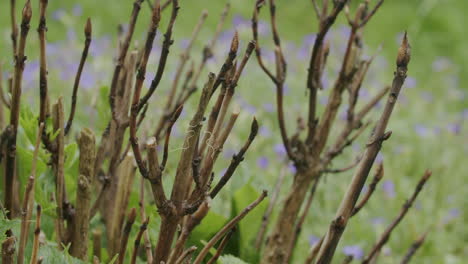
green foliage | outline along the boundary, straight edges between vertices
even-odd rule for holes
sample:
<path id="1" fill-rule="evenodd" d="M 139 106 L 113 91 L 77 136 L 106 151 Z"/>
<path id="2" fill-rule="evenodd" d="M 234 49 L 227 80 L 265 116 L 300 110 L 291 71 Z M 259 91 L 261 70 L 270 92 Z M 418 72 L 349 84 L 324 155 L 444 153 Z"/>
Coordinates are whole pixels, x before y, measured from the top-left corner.
<path id="1" fill-rule="evenodd" d="M 243 260 L 232 255 L 224 255 L 220 257 L 218 261 L 219 264 L 246 264 L 248 263 L 243 261 Z"/>
<path id="2" fill-rule="evenodd" d="M 70 264 L 84 264 L 87 263 L 80 260 L 69 255 L 68 251 L 68 247 L 66 248 L 62 251 L 59 250 L 56 245 L 48 244 L 47 245 L 41 246 L 38 255 L 44 258 L 42 263 L 55 264 L 61 264 L 65 263 Z"/>

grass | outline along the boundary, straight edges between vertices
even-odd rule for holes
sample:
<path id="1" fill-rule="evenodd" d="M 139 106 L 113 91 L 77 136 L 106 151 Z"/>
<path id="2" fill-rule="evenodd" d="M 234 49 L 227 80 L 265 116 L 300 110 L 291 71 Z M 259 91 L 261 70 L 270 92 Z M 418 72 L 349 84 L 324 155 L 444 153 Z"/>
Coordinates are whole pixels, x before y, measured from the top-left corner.
<path id="1" fill-rule="evenodd" d="M 468 256 L 468 233 L 464 227 L 468 214 L 466 172 L 464 164 L 468 151 L 466 122 L 468 115 L 466 67 L 468 63 L 468 52 L 465 47 L 468 36 L 464 32 L 464 11 L 468 8 L 466 1 L 449 0 L 387 1 L 366 30 L 365 37 L 368 53 L 372 53 L 383 42 L 383 48 L 365 85 L 366 90 L 371 94 L 391 81 L 399 36 L 404 30 L 408 30 L 413 49 L 408 81 L 389 127 L 394 133 L 383 149 L 386 189 L 380 187 L 364 211 L 351 222 L 341 246 L 357 245 L 367 251 L 410 194 L 417 180 L 426 168 L 433 169 L 433 177 L 419 198 L 417 204 L 393 235 L 381 258 L 381 263 L 396 263 L 415 238 L 427 229 L 431 229 L 428 239 L 418 255 L 417 263 L 462 263 Z M 215 203 L 212 219 L 228 217 L 235 204 L 230 203 L 232 195 L 244 190 L 246 183 L 258 190 L 264 187 L 271 190 L 280 169 L 282 157 L 275 153 L 275 145 L 279 143 L 277 124 L 268 104 L 274 103 L 274 94 L 270 83 L 252 61 L 248 66 L 248 75 L 240 82 L 237 101 L 246 111 L 241 115 L 236 132 L 237 138 L 233 138 L 225 150 L 229 152 L 236 149 L 245 137 L 251 117 L 255 113 L 262 126 L 261 133 L 233 181 Z M 59 44 L 49 51 L 72 65 L 77 63 L 83 40 L 82 27 L 88 15 L 93 19 L 94 45 L 100 44 L 107 59 L 113 53 L 107 49 L 114 47 L 117 25 L 126 21 L 130 12 L 131 0 L 119 1 L 101 0 L 98 7 L 93 0 L 84 0 L 80 2 L 81 11 L 70 1 L 51 1 L 49 11 L 57 19 L 49 19 L 48 42 Z M 287 54 L 290 70 L 287 82 L 290 91 L 285 98 L 291 126 L 299 113 L 304 113 L 305 73 L 305 61 L 297 58 L 294 52 L 303 44 L 304 36 L 315 33 L 316 23 L 309 0 L 278 1 L 279 29 L 284 39 L 294 48 Z M 351 172 L 326 176 L 326 184 L 319 187 L 318 195 L 305 226 L 294 257 L 301 261 L 310 247 L 308 238 L 320 236 L 332 217 L 351 176 Z M 181 12 L 175 28 L 176 49 L 172 50 L 171 57 L 174 62 L 180 52 L 181 42 L 189 37 L 191 30 L 203 8 L 207 8 L 210 14 L 197 45 L 201 48 L 212 32 L 225 1 L 203 0 L 181 0 Z M 105 88 L 98 88 L 110 84 L 109 69 L 111 61 L 102 61 L 103 55 L 95 55 L 91 64 L 94 70 L 108 72 L 94 78 L 87 91 L 80 94 L 78 107 L 83 107 L 84 101 L 90 98 L 91 105 L 104 97 Z M 11 69 L 8 14 L 6 0 L 2 5 L 0 20 L 0 59 L 6 62 L 6 71 Z M 88 117 L 89 112 L 78 112 L 74 130 L 84 126 L 93 126 L 102 130 L 105 126 L 99 120 L 108 120 L 108 109 L 96 103 L 95 115 Z M 63 93 L 68 110 L 70 87 L 65 80 L 52 82 L 52 99 Z M 232 13 L 247 18 L 252 14 L 252 1 L 233 1 Z M 37 60 L 37 34 L 31 29 L 27 60 L 31 63 Z M 342 167 L 358 154 L 365 142 L 361 139 L 335 166 Z M 38 102 L 33 76 L 22 102 L 30 102 L 34 110 Z M 142 39 L 150 11 L 144 8 L 136 33 L 136 39 Z M 256 221 L 245 219 L 253 225 L 239 234 L 241 239 L 248 239 L 250 233 L 255 232 Z M 247 28 L 240 26 L 242 45 L 252 36 Z M 337 50 L 341 41 L 338 25 L 332 33 Z M 51 65 L 50 72 L 51 79 L 60 79 L 59 68 L 56 73 Z M 226 38 L 219 45 L 218 54 L 226 51 Z M 187 125 L 186 116 L 178 126 L 179 131 Z M 272 42 L 268 37 L 262 36 L 262 43 Z M 37 16 L 33 16 L 33 29 L 37 26 Z M 171 79 L 167 76 L 162 80 L 167 86 Z M 151 237 L 155 240 L 157 228 L 153 228 Z M 334 74 L 330 70 L 329 81 L 333 81 Z M 138 203 L 136 193 L 131 202 Z M 193 52 L 197 61 L 201 54 Z M 112 44 L 105 44 L 107 35 Z M 72 36 L 73 31 L 78 32 L 75 40 Z M 174 70 L 176 62 L 168 66 Z M 261 19 L 267 19 L 265 10 Z M 244 257 L 251 253 L 242 251 Z M 153 109 L 157 114 L 161 109 Z M 151 127 L 150 121 L 144 125 Z M 344 257 L 340 250 L 339 258 Z"/>

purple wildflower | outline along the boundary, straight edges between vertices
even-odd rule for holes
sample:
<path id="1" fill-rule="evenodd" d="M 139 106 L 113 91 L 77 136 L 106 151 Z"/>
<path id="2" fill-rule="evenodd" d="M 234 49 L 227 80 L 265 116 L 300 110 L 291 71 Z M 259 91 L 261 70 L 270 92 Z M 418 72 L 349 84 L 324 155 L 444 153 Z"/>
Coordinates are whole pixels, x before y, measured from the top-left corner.
<path id="1" fill-rule="evenodd" d="M 382 185 L 382 187 L 387 198 L 394 198 L 396 196 L 395 187 L 394 183 L 390 180 L 385 180 Z"/>
<path id="2" fill-rule="evenodd" d="M 417 84 L 417 82 L 415 78 L 411 77 L 407 77 L 405 81 L 405 86 L 408 88 L 414 88 Z"/>
<path id="3" fill-rule="evenodd" d="M 277 155 L 282 158 L 283 157 L 286 155 L 286 150 L 283 144 L 281 143 L 274 145 L 274 150 Z"/>
<path id="4" fill-rule="evenodd" d="M 73 15 L 78 17 L 82 15 L 82 10 L 83 12 L 81 5 L 77 4 L 76 3 L 73 7 L 72 12 Z"/>
<path id="5" fill-rule="evenodd" d="M 414 127 L 415 132 L 421 137 L 425 137 L 429 136 L 430 131 L 429 130 L 427 127 L 421 124 L 416 124 Z"/>
<path id="6" fill-rule="evenodd" d="M 263 104 L 263 107 L 266 112 L 271 113 L 275 111 L 275 106 L 271 103 L 267 103 Z"/>
<path id="7" fill-rule="evenodd" d="M 267 169 L 268 165 L 269 165 L 269 161 L 267 157 L 263 156 L 257 159 L 257 166 L 261 168 L 262 169 Z"/>
<path id="8" fill-rule="evenodd" d="M 461 124 L 459 123 L 452 123 L 447 125 L 447 130 L 452 133 L 456 135 L 459 135 L 461 132 Z"/>
<path id="9" fill-rule="evenodd" d="M 348 256 L 353 256 L 355 260 L 356 259 L 362 259 L 363 255 L 364 257 L 364 252 L 362 248 L 360 246 L 356 245 L 349 245 L 351 246 L 347 246 L 343 247 L 343 253 Z"/>
<path id="10" fill-rule="evenodd" d="M 311 247 L 317 244 L 320 240 L 320 238 L 316 236 L 312 235 L 309 235 L 308 239 L 309 243 L 309 244 Z"/>

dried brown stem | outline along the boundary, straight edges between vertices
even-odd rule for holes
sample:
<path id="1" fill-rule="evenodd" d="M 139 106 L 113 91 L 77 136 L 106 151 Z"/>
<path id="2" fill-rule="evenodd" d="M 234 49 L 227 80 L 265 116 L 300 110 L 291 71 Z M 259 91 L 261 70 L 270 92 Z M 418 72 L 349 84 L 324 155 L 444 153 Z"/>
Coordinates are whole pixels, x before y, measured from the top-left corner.
<path id="1" fill-rule="evenodd" d="M 196 264 L 200 264 L 206 256 L 211 248 L 223 237 L 241 220 L 253 209 L 261 202 L 262 202 L 267 195 L 267 192 L 264 190 L 260 196 L 253 202 L 249 205 L 234 218 L 225 225 L 205 246 L 201 251 L 193 263 Z"/>
<path id="2" fill-rule="evenodd" d="M 12 107 L 11 106 L 11 101 L 7 96 L 5 93 L 3 86 L 3 74 L 1 74 L 0 77 L 0 98 L 3 104 L 8 108 Z M 0 72 L 3 72 L 3 68 L 2 70 L 3 63 L 0 63 Z"/>
<path id="3" fill-rule="evenodd" d="M 116 120 L 115 106 L 115 102 L 117 90 L 118 83 L 121 71 L 124 65 L 125 60 L 135 28 L 135 26 L 143 0 L 136 0 L 133 4 L 133 8 L 129 24 L 128 30 L 124 40 L 118 56 L 117 63 L 114 69 L 112 80 L 110 88 L 110 93 L 109 97 L 112 114 L 113 119 Z"/>
<path id="4" fill-rule="evenodd" d="M 187 260 L 197 249 L 197 247 L 193 246 L 184 251 L 181 255 L 176 261 L 175 264 L 183 264 L 185 260 Z"/>
<path id="5" fill-rule="evenodd" d="M 168 159 L 169 149 L 169 143 L 172 130 L 173 127 L 176 122 L 180 116 L 180 113 L 181 115 L 183 109 L 183 105 L 181 105 L 172 116 L 169 123 L 167 127 L 165 138 L 164 150 L 163 155 L 163 159 L 161 163 L 161 168 L 163 171 L 165 167 Z"/>
<path id="6" fill-rule="evenodd" d="M 88 241 L 88 236 L 90 213 L 90 209 L 92 185 L 94 178 L 94 164 L 96 157 L 95 137 L 92 131 L 88 129 L 83 129 L 80 134 L 78 141 L 80 152 L 79 171 L 79 175 L 77 183 L 76 210 L 74 221 L 74 230 L 72 236 L 70 251 L 71 255 L 80 259 L 85 260 L 87 257 L 87 247 L 88 243 L 83 243 L 83 241 Z"/>
<path id="7" fill-rule="evenodd" d="M 139 203 L 140 209 L 140 218 L 143 219 L 147 219 L 147 218 L 145 210 L 145 179 L 141 177 L 140 191 L 139 196 L 140 194 L 140 199 Z M 144 233 L 143 231 L 145 251 L 147 257 L 147 261 L 148 263 L 152 263 L 153 258 L 152 253 L 151 243 L 148 232 L 146 230 Z M 149 217 L 148 220 L 149 222 Z"/>
<path id="8" fill-rule="evenodd" d="M 13 264 L 14 262 L 14 254 L 16 249 L 15 246 L 15 238 L 11 236 L 6 238 L 4 242 L 3 240 L 1 251 L 2 259 L 2 263 L 7 264 Z"/>
<path id="9" fill-rule="evenodd" d="M 40 245 L 39 242 L 39 238 L 41 230 L 40 228 L 41 224 L 41 206 L 39 205 L 37 205 L 36 212 L 36 223 L 34 233 L 34 238 L 32 248 L 31 258 L 30 263 L 36 263 L 37 259 L 37 255 L 39 250 Z"/>
<path id="10" fill-rule="evenodd" d="M 16 147 L 17 133 L 19 121 L 20 103 L 22 88 L 22 78 L 25 65 L 26 56 L 25 55 L 25 48 L 27 36 L 30 28 L 30 21 L 32 16 L 32 12 L 30 0 L 28 0 L 23 8 L 22 17 L 20 39 L 15 61 L 14 78 L 12 94 L 10 117 L 10 126 L 12 130 L 12 136 L 8 139 L 6 149 L 5 178 L 4 206 L 7 211 L 7 217 L 11 219 L 17 210 L 14 206 L 14 202 L 13 200 L 15 191 L 14 184 L 16 180 L 15 169 L 16 171 Z"/>
<path id="11" fill-rule="evenodd" d="M 24 263 L 24 253 L 27 241 L 27 237 L 29 229 L 29 219 L 31 218 L 34 193 L 34 186 L 35 182 L 37 161 L 41 136 L 44 128 L 44 124 L 42 122 L 39 127 L 34 148 L 32 163 L 31 168 L 31 175 L 28 180 L 23 201 L 21 216 L 21 224 L 20 239 L 18 249 L 18 264 Z"/>
<path id="12" fill-rule="evenodd" d="M 229 180 L 239 165 L 244 159 L 244 156 L 251 144 L 255 138 L 258 132 L 258 123 L 256 119 L 257 118 L 254 118 L 251 125 L 250 134 L 247 140 L 244 145 L 241 149 L 237 154 L 233 156 L 232 160 L 228 168 L 217 184 L 210 193 L 210 197 L 213 199 L 225 185 Z"/>
<path id="13" fill-rule="evenodd" d="M 221 255 L 223 251 L 230 239 L 232 235 L 235 231 L 235 227 L 229 231 L 221 241 L 219 245 L 215 254 L 207 263 L 208 264 L 212 264 L 216 263 L 216 262 Z"/>
<path id="14" fill-rule="evenodd" d="M 141 173 L 143 177 L 148 178 L 148 170 L 143 160 L 138 141 L 136 134 L 137 125 L 136 120 L 139 110 L 139 103 L 141 91 L 145 77 L 146 73 L 146 69 L 148 61 L 151 51 L 156 32 L 159 25 L 160 18 L 160 10 L 158 5 L 157 7 L 153 9 L 152 17 L 150 25 L 148 31 L 144 49 L 142 58 L 139 65 L 135 85 L 132 105 L 131 109 L 130 122 L 130 140 L 137 164 Z"/>
<path id="15" fill-rule="evenodd" d="M 423 244 L 424 243 L 427 236 L 428 232 L 426 232 L 423 234 L 415 241 L 413 243 L 407 252 L 402 261 L 401 264 L 408 264 L 417 251 Z"/>
<path id="16" fill-rule="evenodd" d="M 76 75 L 73 88 L 71 109 L 68 120 L 65 129 L 65 135 L 67 135 L 70 130 L 74 118 L 77 100 L 77 96 L 79 84 L 81 77 L 82 72 L 87 58 L 89 47 L 91 42 L 92 26 L 90 18 L 88 18 L 85 28 L 84 32 L 85 36 L 85 45 L 82 54 L 81 58 Z"/>
<path id="17" fill-rule="evenodd" d="M 93 233 L 93 249 L 92 253 L 94 257 L 98 259 L 98 260 L 101 259 L 101 250 L 102 246 L 101 241 L 102 232 L 99 230 L 94 230 Z"/>
<path id="18" fill-rule="evenodd" d="M 264 240 L 268 225 L 271 219 L 271 215 L 276 205 L 286 174 L 285 172 L 285 168 L 283 167 L 280 172 L 279 177 L 278 177 L 274 188 L 271 197 L 270 197 L 268 206 L 264 214 L 263 214 L 261 226 L 260 226 L 255 243 L 255 247 L 257 250 L 261 250 Z"/>
<path id="19" fill-rule="evenodd" d="M 369 185 L 368 191 L 367 191 L 365 195 L 358 204 L 354 208 L 351 216 L 355 215 L 365 206 L 367 202 L 374 192 L 379 181 L 383 178 L 384 174 L 384 170 L 383 163 L 379 163 L 374 175 L 374 177 L 372 181 Z"/>
<path id="20" fill-rule="evenodd" d="M 213 56 L 213 52 L 212 51 L 215 46 L 220 34 L 230 8 L 230 4 L 228 3 L 227 3 L 222 13 L 219 21 L 217 25 L 215 33 L 212 38 L 210 42 L 205 46 L 203 50 L 202 59 L 195 73 L 189 86 L 189 89 L 192 90 L 196 89 L 196 84 L 202 72 L 206 65 L 207 60 Z"/>
<path id="21" fill-rule="evenodd" d="M 320 250 L 318 257 L 317 264 L 326 264 L 330 263 L 334 254 L 337 245 L 346 227 L 347 222 L 351 215 L 370 170 L 385 138 L 385 130 L 405 79 L 406 79 L 407 67 L 410 60 L 410 47 L 405 33 L 403 41 L 398 53 L 397 60 L 397 68 L 394 74 L 394 78 L 390 94 L 380 119 L 376 126 L 374 133 L 371 136 L 368 144 L 360 163 L 354 173 L 353 178 L 338 210 L 335 218 L 332 222 Z"/>
<path id="22" fill-rule="evenodd" d="M 176 20 L 179 8 L 179 4 L 178 0 L 172 0 L 172 11 L 170 20 L 166 30 L 164 34 L 164 39 L 158 66 L 155 76 L 152 81 L 149 89 L 145 95 L 140 99 L 138 106 L 138 113 L 148 101 L 159 85 L 163 75 L 170 49 L 170 47 L 173 43 L 172 36 L 172 30 Z"/>
<path id="23" fill-rule="evenodd" d="M 134 244 L 134 248 L 132 252 L 131 262 L 129 263 L 134 264 L 136 263 L 136 260 L 141 239 L 147 228 L 148 222 L 149 222 L 149 218 L 146 218 L 146 219 L 142 224 L 135 240 Z"/>
<path id="24" fill-rule="evenodd" d="M 171 195 L 171 204 L 170 202 L 171 209 L 161 215 L 161 231 L 159 235 L 158 242 L 155 251 L 153 263 L 157 264 L 168 259 L 170 253 L 170 249 L 177 227 L 179 221 L 184 210 L 184 201 L 187 195 L 187 191 L 191 185 L 191 180 L 192 158 L 195 152 L 198 139 L 200 134 L 203 118 L 212 92 L 215 79 L 215 75 L 211 72 L 209 75 L 208 81 L 202 91 L 201 97 L 196 111 L 190 123 L 188 131 L 184 141 L 184 146 L 179 161 L 176 173 L 173 189 Z"/>
<path id="25" fill-rule="evenodd" d="M 136 217 L 136 209 L 132 208 L 130 212 L 128 214 L 126 223 L 124 228 L 123 231 L 121 239 L 119 254 L 117 262 L 119 264 L 123 264 L 124 262 L 123 263 L 125 256 L 126 250 L 129 237 L 132 226 L 135 221 Z"/>
<path id="26" fill-rule="evenodd" d="M 46 19 L 46 11 L 48 3 L 48 0 L 41 0 L 39 6 L 40 8 L 39 25 L 37 29 L 39 37 L 40 51 L 40 64 L 39 77 L 40 99 L 40 104 L 39 123 L 45 123 L 46 117 L 50 109 L 46 109 L 48 106 L 48 89 L 47 74 L 48 74 L 46 58 L 46 34 L 47 30 Z"/>
<path id="27" fill-rule="evenodd" d="M 364 259 L 362 262 L 364 264 L 368 264 L 382 248 L 390 238 L 393 231 L 402 220 L 405 216 L 409 210 L 427 181 L 431 177 L 432 173 L 431 171 L 427 170 L 422 177 L 418 183 L 413 194 L 404 204 L 399 214 L 393 221 L 386 229 L 372 248 L 370 252 Z"/>
<path id="28" fill-rule="evenodd" d="M 11 27 L 11 31 L 12 49 L 13 58 L 16 59 L 17 53 L 17 42 L 18 30 L 18 26 L 16 20 L 16 0 L 10 0 L 10 7 Z"/>
<path id="29" fill-rule="evenodd" d="M 56 182 L 56 192 L 57 214 L 56 224 L 57 236 L 58 244 L 61 246 L 66 240 L 66 233 L 64 225 L 65 216 L 64 213 L 64 207 L 66 199 L 65 189 L 64 164 L 65 160 L 64 145 L 65 145 L 64 138 L 64 130 L 63 132 L 64 124 L 63 99 L 61 96 L 53 107 L 53 115 L 54 131 L 58 131 L 58 134 L 55 140 L 55 144 L 57 147 L 57 152 L 53 153 L 52 159 Z"/>

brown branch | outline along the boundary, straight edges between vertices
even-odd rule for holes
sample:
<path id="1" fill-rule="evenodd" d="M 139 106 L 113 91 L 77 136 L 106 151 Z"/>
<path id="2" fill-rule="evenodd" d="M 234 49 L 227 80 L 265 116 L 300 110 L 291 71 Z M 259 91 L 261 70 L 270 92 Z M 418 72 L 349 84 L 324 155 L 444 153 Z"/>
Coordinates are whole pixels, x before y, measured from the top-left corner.
<path id="1" fill-rule="evenodd" d="M 64 214 L 65 212 L 64 207 L 66 199 L 65 187 L 64 166 L 65 159 L 64 146 L 65 145 L 64 138 L 64 130 L 63 132 L 64 124 L 63 99 L 61 96 L 53 106 L 53 115 L 54 131 L 59 132 L 54 142 L 57 147 L 57 151 L 54 153 L 52 153 L 53 167 L 56 181 L 56 192 L 57 214 L 56 224 L 57 232 L 57 238 L 59 246 L 66 241 L 66 233 L 64 225 L 65 216 Z"/>
<path id="2" fill-rule="evenodd" d="M 315 260 L 319 252 L 319 251 L 324 239 L 324 237 L 322 237 L 319 242 L 318 241 L 312 249 L 311 247 L 311 250 L 308 256 L 305 261 L 305 264 L 310 264 L 314 263 Z"/>
<path id="3" fill-rule="evenodd" d="M 1 251 L 2 259 L 2 263 L 7 264 L 13 264 L 14 262 L 14 254 L 16 249 L 15 246 L 15 238 L 11 236 L 6 238 L 4 242 L 3 240 Z"/>
<path id="4" fill-rule="evenodd" d="M 41 231 L 40 227 L 41 225 L 41 206 L 39 205 L 37 205 L 36 212 L 36 223 L 34 233 L 34 238 L 32 248 L 31 259 L 30 263 L 36 263 L 38 251 L 39 251 L 40 244 L 39 242 L 39 238 Z"/>
<path id="5" fill-rule="evenodd" d="M 191 185 L 191 179 L 192 159 L 196 150 L 197 143 L 201 129 L 205 111 L 209 102 L 215 80 L 215 75 L 210 72 L 208 80 L 203 89 L 198 105 L 197 109 L 190 123 L 188 131 L 184 140 L 184 144 L 177 168 L 173 187 L 171 195 L 171 205 L 173 204 L 174 208 L 166 213 L 168 214 L 161 214 L 161 225 L 160 232 L 154 256 L 153 263 L 157 264 L 162 261 L 166 262 L 169 256 L 172 243 L 180 218 L 180 214 L 183 210 L 184 201 L 187 195 L 188 190 Z"/>
<path id="6" fill-rule="evenodd" d="M 366 204 L 367 202 L 374 192 L 379 181 L 383 178 L 384 174 L 384 170 L 383 163 L 379 163 L 374 175 L 373 179 L 369 186 L 368 190 L 365 195 L 361 200 L 355 207 L 352 212 L 352 216 L 356 215 Z"/>
<path id="7" fill-rule="evenodd" d="M 94 230 L 93 233 L 93 245 L 92 256 L 93 254 L 94 258 L 101 259 L 101 250 L 102 246 L 101 241 L 102 232 L 99 230 Z"/>
<path id="8" fill-rule="evenodd" d="M 360 158 L 358 157 L 353 163 L 345 167 L 337 169 L 332 169 L 328 168 L 323 170 L 322 172 L 325 173 L 332 173 L 330 174 L 342 173 L 350 170 L 354 168 L 359 164 Z"/>
<path id="9" fill-rule="evenodd" d="M 302 231 L 302 227 L 309 212 L 313 201 L 314 199 L 317 187 L 320 180 L 320 177 L 319 177 L 315 179 L 311 189 L 310 192 L 309 196 L 306 202 L 306 204 L 300 217 L 297 223 L 295 228 L 294 237 L 290 246 L 288 249 L 287 258 L 285 258 L 289 261 L 291 259 L 294 248 L 295 247 L 298 240 L 299 236 Z"/>
<path id="10" fill-rule="evenodd" d="M 343 264 L 348 264 L 352 262 L 354 258 L 352 255 L 348 255 L 350 256 L 346 256 L 342 263 Z"/>
<path id="11" fill-rule="evenodd" d="M 26 60 L 25 51 L 26 39 L 29 31 L 32 12 L 30 0 L 28 0 L 24 6 L 22 14 L 21 31 L 19 45 L 15 62 L 14 78 L 12 95 L 10 117 L 10 126 L 12 129 L 12 136 L 8 139 L 6 149 L 7 156 L 5 166 L 5 180 L 4 205 L 7 212 L 7 217 L 11 219 L 17 210 L 14 207 L 14 203 L 13 199 L 15 191 L 14 184 L 16 180 L 15 172 L 16 166 L 16 147 L 17 133 L 19 121 L 20 103 L 22 88 L 22 78 Z"/>
<path id="12" fill-rule="evenodd" d="M 247 140 L 244 145 L 236 155 L 234 155 L 230 164 L 226 171 L 217 184 L 210 193 L 210 197 L 213 199 L 225 185 L 229 180 L 239 165 L 244 159 L 244 156 L 251 144 L 255 138 L 258 132 L 258 123 L 255 117 L 252 122 L 249 136 Z"/>
<path id="13" fill-rule="evenodd" d="M 135 264 L 138 252 L 139 244 L 140 246 L 140 241 L 147 228 L 148 222 L 149 222 L 149 218 L 146 218 L 146 219 L 142 224 L 135 240 L 134 244 L 134 248 L 132 253 L 131 262 L 129 263 L 134 264 Z"/>
<path id="14" fill-rule="evenodd" d="M 140 194 L 139 192 L 140 198 L 139 204 L 140 208 L 140 218 L 143 219 L 147 219 L 147 217 L 145 211 L 145 204 L 144 200 L 145 196 L 145 179 L 141 177 L 140 190 Z M 143 231 L 145 247 L 145 251 L 147 258 L 147 262 L 151 264 L 153 259 L 151 243 L 149 236 L 148 231 L 144 232 Z M 148 220 L 149 222 L 149 218 L 148 216 Z"/>
<path id="15" fill-rule="evenodd" d="M 13 58 L 16 59 L 18 46 L 17 43 L 18 30 L 18 26 L 16 20 L 16 0 L 10 0 L 10 7 L 11 27 L 11 32 L 12 48 Z"/>
<path id="16" fill-rule="evenodd" d="M 21 216 L 21 224 L 20 239 L 18 249 L 18 264 L 24 263 L 24 253 L 26 246 L 29 227 L 30 222 L 28 221 L 31 217 L 32 213 L 33 202 L 35 181 L 36 173 L 37 162 L 39 147 L 41 140 L 41 136 L 44 128 L 44 124 L 42 122 L 38 128 L 38 132 L 35 143 L 31 168 L 31 174 L 28 180 L 23 201 Z"/>
<path id="17" fill-rule="evenodd" d="M 230 4 L 226 3 L 225 7 L 221 15 L 218 23 L 216 29 L 215 33 L 209 43 L 204 47 L 202 55 L 202 59 L 199 65 L 189 86 L 189 89 L 192 90 L 196 89 L 196 84 L 209 58 L 213 57 L 213 49 L 215 46 L 220 34 L 228 14 L 230 8 Z"/>
<path id="18" fill-rule="evenodd" d="M 276 205 L 281 189 L 283 185 L 284 179 L 286 175 L 284 166 L 281 170 L 279 175 L 276 181 L 276 183 L 269 201 L 268 207 L 262 217 L 262 221 L 261 225 L 257 234 L 257 237 L 255 243 L 255 247 L 257 250 L 261 250 L 264 239 L 267 229 L 269 223 L 271 219 L 271 215 Z"/>
<path id="19" fill-rule="evenodd" d="M 129 237 L 132 226 L 135 221 L 136 215 L 136 209 L 132 208 L 130 212 L 128 214 L 127 219 L 123 232 L 121 239 L 119 254 L 117 262 L 119 264 L 123 264 L 124 262 L 123 263 L 125 256 L 126 250 Z"/>
<path id="20" fill-rule="evenodd" d="M 402 44 L 398 52 L 397 61 L 397 68 L 394 74 L 394 78 L 390 94 L 380 119 L 373 134 L 370 139 L 364 154 L 359 165 L 355 172 L 351 183 L 342 201 L 335 218 L 332 222 L 320 250 L 318 257 L 317 264 L 326 264 L 330 263 L 334 254 L 337 245 L 346 226 L 347 222 L 353 211 L 367 177 L 377 155 L 382 145 L 386 128 L 392 112 L 405 79 L 407 71 L 407 66 L 410 60 L 410 47 L 405 33 Z"/>
<path id="21" fill-rule="evenodd" d="M 145 95 L 140 99 L 138 106 L 138 113 L 148 101 L 158 86 L 162 78 L 166 64 L 168 55 L 169 55 L 170 47 L 173 43 L 172 36 L 172 30 L 180 7 L 179 6 L 178 0 L 172 0 L 172 11 L 170 20 L 166 30 L 164 34 L 164 39 L 158 66 L 155 76 L 152 81 L 149 89 Z"/>
<path id="22" fill-rule="evenodd" d="M 90 213 L 90 209 L 92 186 L 94 178 L 94 164 L 96 157 L 95 137 L 92 131 L 88 129 L 83 129 L 78 139 L 78 145 L 80 150 L 79 173 L 77 184 L 76 205 L 76 211 L 74 221 L 74 226 L 75 228 L 72 235 L 70 251 L 71 255 L 80 259 L 85 260 L 87 257 L 87 247 L 88 243 L 83 243 L 83 241 L 88 241 L 88 236 Z"/>
<path id="23" fill-rule="evenodd" d="M 176 260 L 175 264 L 182 264 L 187 259 L 196 251 L 197 247 L 193 246 L 184 251 L 180 257 Z"/>
<path id="24" fill-rule="evenodd" d="M 379 0 L 379 1 L 373 9 L 364 17 L 359 25 L 359 27 L 364 27 L 367 23 L 375 14 L 382 4 L 383 4 L 384 0 Z"/>
<path id="25" fill-rule="evenodd" d="M 372 248 L 370 252 L 364 259 L 362 262 L 364 264 L 368 264 L 381 249 L 386 243 L 389 239 L 393 231 L 405 216 L 409 210 L 427 181 L 431 177 L 432 173 L 431 171 L 427 170 L 422 177 L 418 183 L 416 187 L 414 192 L 410 198 L 410 199 L 405 202 L 399 214 L 393 221 L 386 229 Z"/>
<path id="26" fill-rule="evenodd" d="M 407 252 L 402 261 L 401 264 L 408 264 L 416 252 L 423 244 L 424 243 L 427 236 L 428 232 L 426 232 L 423 234 L 415 241 L 413 243 Z"/>
<path id="27" fill-rule="evenodd" d="M 180 56 L 180 60 L 176 70 L 174 81 L 172 82 L 172 86 L 167 99 L 165 109 L 170 110 L 172 107 L 174 99 L 176 93 L 180 78 L 183 72 L 187 62 L 190 56 L 190 52 L 193 46 L 193 44 L 196 40 L 202 26 L 206 20 L 208 13 L 205 9 L 200 18 L 193 31 L 187 47 L 184 50 Z M 170 118 L 171 113 L 167 113 L 162 119 L 161 117 L 161 122 L 166 121 Z"/>
<path id="28" fill-rule="evenodd" d="M 207 263 L 208 264 L 215 264 L 218 259 L 221 255 L 228 242 L 232 235 L 235 231 L 235 227 L 229 231 L 221 241 L 219 245 L 215 254 Z"/>
<path id="29" fill-rule="evenodd" d="M 267 191 L 264 190 L 260 196 L 253 202 L 249 205 L 235 217 L 230 221 L 215 235 L 213 237 L 205 246 L 201 251 L 193 263 L 196 264 L 200 264 L 208 253 L 211 248 L 228 232 L 240 221 L 253 209 L 261 202 L 262 202 L 267 195 Z"/>
<path id="30" fill-rule="evenodd" d="M 183 109 L 183 105 L 181 105 L 181 106 L 177 108 L 176 112 L 173 114 L 167 127 L 165 138 L 164 149 L 163 155 L 163 159 L 161 163 L 161 170 L 164 170 L 165 167 L 168 159 L 169 149 L 169 143 L 172 130 L 173 127 L 176 122 L 180 116 L 180 113 L 181 115 Z"/>
<path id="31" fill-rule="evenodd" d="M 47 30 L 46 19 L 46 11 L 48 3 L 48 0 L 41 0 L 39 5 L 40 9 L 39 25 L 37 29 L 39 37 L 40 51 L 40 69 L 39 73 L 40 73 L 39 79 L 40 97 L 40 104 L 39 123 L 45 123 L 46 119 L 46 116 L 50 110 L 46 109 L 48 106 L 48 89 L 47 74 L 48 74 L 46 58 L 46 34 Z"/>
<path id="32" fill-rule="evenodd" d="M 114 69 L 110 90 L 109 100 L 112 113 L 112 119 L 116 120 L 115 105 L 115 100 L 120 73 L 124 64 L 125 60 L 135 28 L 135 26 L 143 0 L 136 0 L 133 4 L 133 8 L 132 12 L 127 33 L 124 40 L 118 56 L 117 63 Z"/>
<path id="33" fill-rule="evenodd" d="M 160 10 L 159 6 L 153 9 L 152 17 L 147 34 L 145 45 L 142 58 L 139 65 L 135 85 L 130 118 L 130 140 L 137 164 L 139 169 L 142 176 L 146 178 L 148 177 L 148 170 L 143 160 L 138 141 L 136 134 L 137 125 L 136 120 L 139 110 L 139 103 L 141 91 L 145 77 L 147 64 L 151 51 L 153 43 L 160 20 Z"/>
<path id="34" fill-rule="evenodd" d="M 91 41 L 92 27 L 91 20 L 88 18 L 85 28 L 84 32 L 85 36 L 85 45 L 82 54 L 78 69 L 76 75 L 74 83 L 72 97 L 72 101 L 70 113 L 65 129 L 65 135 L 67 135 L 71 128 L 75 112 L 77 100 L 77 94 L 80 80 L 81 76 L 87 57 L 89 48 Z"/>

